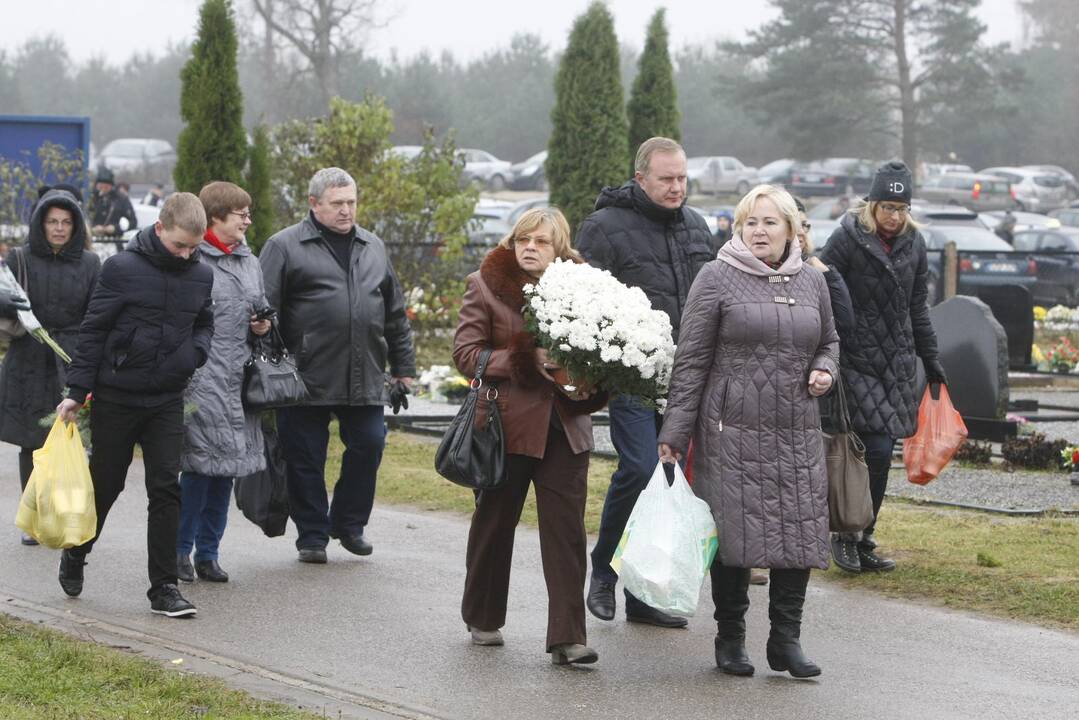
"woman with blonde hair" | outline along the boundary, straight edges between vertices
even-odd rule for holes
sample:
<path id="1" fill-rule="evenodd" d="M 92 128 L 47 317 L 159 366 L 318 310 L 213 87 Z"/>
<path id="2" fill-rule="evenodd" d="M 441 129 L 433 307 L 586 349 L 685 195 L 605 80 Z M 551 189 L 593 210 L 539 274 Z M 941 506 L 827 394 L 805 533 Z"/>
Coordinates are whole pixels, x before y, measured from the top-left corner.
<path id="1" fill-rule="evenodd" d="M 875 175 L 867 201 L 848 211 L 820 254 L 820 260 L 840 273 L 849 291 L 854 315 L 853 327 L 839 327 L 842 346 L 841 370 L 853 428 L 865 445 L 874 518 L 861 533 L 835 535 L 832 539 L 832 556 L 838 566 L 849 572 L 894 570 L 895 561 L 878 555 L 874 532 L 885 493 L 895 440 L 915 434 L 919 401 L 916 384 L 916 362 L 921 357 L 928 383 L 947 383 L 927 305 L 928 262 L 925 241 L 909 214 L 913 188 L 910 170 L 900 161 L 885 163 Z"/>
<path id="2" fill-rule="evenodd" d="M 804 265 L 796 237 L 800 221 L 794 200 L 785 190 L 762 184 L 745 195 L 736 208 L 734 236 L 700 272 L 690 291 L 683 316 L 666 411 L 658 448 L 661 462 L 675 462 L 694 444 L 694 492 L 710 505 L 720 534 L 719 552 L 710 571 L 717 629 L 715 659 L 722 673 L 747 676 L 755 672 L 745 646 L 750 568 L 770 568 L 769 599 L 770 632 L 766 650 L 770 668 L 800 677 L 820 675 L 820 668 L 806 658 L 800 644 L 801 617 L 810 571 L 828 566 L 827 481 L 817 399 L 831 388 L 838 366 L 838 345 L 827 287 L 819 271 Z"/>
<path id="3" fill-rule="evenodd" d="M 537 281 L 555 258 L 582 262 L 571 245 L 569 227 L 557 208 L 538 208 L 524 212 L 511 231 L 485 258 L 478 272 L 469 275 L 452 353 L 457 368 L 467 377 L 474 377 L 482 352 L 491 351 L 483 381 L 496 395 L 505 438 L 507 477 L 502 487 L 478 493 L 468 539 L 462 616 L 475 645 L 502 646 L 514 535 L 530 483 L 535 486 L 542 560 L 548 592 L 548 623 L 546 647 L 554 664 L 594 663 L 599 655 L 586 645 L 584 590 L 586 567 L 586 535 L 583 521 L 590 450 L 594 447 L 590 414 L 606 405 L 606 394 L 574 393 L 571 397 L 549 374 L 555 367 L 525 329 L 521 311 L 525 303 L 523 286 Z M 483 402 L 477 409 L 477 423 L 486 422 Z"/>

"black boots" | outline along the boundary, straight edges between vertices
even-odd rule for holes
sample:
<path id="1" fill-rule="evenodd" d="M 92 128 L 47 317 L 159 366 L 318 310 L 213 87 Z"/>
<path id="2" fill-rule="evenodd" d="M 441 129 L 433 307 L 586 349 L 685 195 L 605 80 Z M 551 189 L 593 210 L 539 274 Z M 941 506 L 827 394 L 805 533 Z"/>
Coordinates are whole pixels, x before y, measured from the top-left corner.
<path id="1" fill-rule="evenodd" d="M 875 552 L 877 545 L 872 533 L 863 533 L 862 539 L 857 544 L 857 552 L 860 566 L 863 571 L 876 572 L 887 572 L 895 569 L 896 565 L 894 560 L 879 555 Z"/>
<path id="2" fill-rule="evenodd" d="M 717 622 L 717 635 L 715 641 L 715 656 L 717 665 L 723 673 L 740 676 L 752 676 L 755 670 L 748 657 L 745 646 L 745 614 L 749 606 L 748 589 L 750 574 L 749 568 L 726 567 L 715 561 L 711 567 L 712 594 L 716 609 L 714 616 Z"/>
<path id="3" fill-rule="evenodd" d="M 767 643 L 767 659 L 771 669 L 777 671 L 789 671 L 792 676 L 798 678 L 814 677 L 821 674 L 820 668 L 806 658 L 800 645 L 800 628 L 806 589 L 810 573 L 809 569 L 772 569 L 771 574 L 769 614 L 771 629 Z"/>
<path id="4" fill-rule="evenodd" d="M 830 540 L 832 559 L 836 566 L 845 571 L 853 573 L 860 573 L 862 569 L 859 557 L 857 534 L 852 535 L 845 533 L 831 533 Z"/>

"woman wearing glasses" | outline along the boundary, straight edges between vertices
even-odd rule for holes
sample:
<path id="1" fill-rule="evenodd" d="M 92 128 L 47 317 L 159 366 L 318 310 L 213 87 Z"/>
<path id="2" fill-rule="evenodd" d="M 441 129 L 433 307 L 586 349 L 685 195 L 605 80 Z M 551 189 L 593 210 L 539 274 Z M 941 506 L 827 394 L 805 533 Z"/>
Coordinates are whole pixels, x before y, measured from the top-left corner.
<path id="1" fill-rule="evenodd" d="M 885 493 L 895 440 L 915 434 L 919 401 L 916 384 L 916 357 L 921 357 L 929 383 L 946 383 L 946 377 L 938 356 L 937 340 L 929 318 L 927 302 L 927 258 L 925 241 L 909 215 L 913 176 L 904 163 L 893 160 L 878 168 L 867 200 L 845 214 L 820 255 L 821 262 L 834 268 L 843 278 L 850 293 L 854 316 L 854 328 L 839 326 L 841 345 L 841 371 L 854 430 L 865 444 L 874 518 L 862 533 L 832 535 L 831 548 L 835 564 L 850 572 L 894 570 L 895 562 L 877 554 L 874 531 Z"/>
<path id="2" fill-rule="evenodd" d="M 251 353 L 249 333 L 261 336 L 270 330 L 270 320 L 256 320 L 256 311 L 266 306 L 262 272 L 258 261 L 243 240 L 251 223 L 249 194 L 233 183 L 218 181 L 204 186 L 198 196 L 205 210 L 209 226 L 200 249 L 201 260 L 213 268 L 214 334 L 211 350 L 205 364 L 196 371 L 185 393 L 185 403 L 195 405 L 194 414 L 187 420 L 181 466 L 181 509 L 177 547 L 178 579 L 191 583 L 196 573 L 201 580 L 226 583 L 228 575 L 218 564 L 218 548 L 226 524 L 233 479 L 265 468 L 264 448 L 259 415 L 244 412 L 241 399 L 244 365 Z M 194 548 L 194 567 L 189 556 Z"/>
<path id="3" fill-rule="evenodd" d="M 10 251 L 4 260 L 27 295 L 36 318 L 72 358 L 77 350 L 78 332 L 100 269 L 100 258 L 86 247 L 88 234 L 86 220 L 75 196 L 64 190 L 52 189 L 42 196 L 32 215 L 26 244 Z M 25 488 L 33 468 L 33 451 L 43 445 L 49 429 L 41 426 L 40 421 L 54 411 L 66 383 L 66 365 L 50 348 L 27 335 L 12 340 L 4 358 L 0 388 L 0 440 L 20 446 L 19 465 L 21 486 Z M 14 319 L 17 307 L 12 303 L 0 314 Z M 36 545 L 37 541 L 24 534 L 23 545 Z"/>

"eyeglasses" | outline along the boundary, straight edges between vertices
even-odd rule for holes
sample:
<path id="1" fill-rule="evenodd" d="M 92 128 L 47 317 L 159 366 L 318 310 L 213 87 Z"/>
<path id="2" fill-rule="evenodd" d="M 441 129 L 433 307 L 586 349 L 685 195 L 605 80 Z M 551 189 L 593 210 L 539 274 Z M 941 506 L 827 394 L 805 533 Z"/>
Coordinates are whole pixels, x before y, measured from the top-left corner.
<path id="1" fill-rule="evenodd" d="M 252 221 L 252 214 L 249 212 L 230 211 L 228 214 L 236 215 L 248 221 Z"/>
<path id="2" fill-rule="evenodd" d="M 56 228 L 69 228 L 73 226 L 73 222 L 68 219 L 52 219 L 50 220 L 46 220 L 44 224 L 49 227 Z"/>
<path id="3" fill-rule="evenodd" d="M 808 233 L 811 229 L 812 225 L 808 222 L 801 222 L 801 227 L 803 231 Z"/>
<path id="4" fill-rule="evenodd" d="M 906 205 L 896 205 L 889 203 L 879 203 L 878 208 L 885 213 L 891 215 L 905 215 L 909 213 L 910 207 Z"/>
<path id="5" fill-rule="evenodd" d="M 524 236 L 526 237 L 518 237 L 513 240 L 515 244 L 520 244 L 523 246 L 527 246 L 533 242 L 537 248 L 544 248 L 552 246 L 552 241 L 545 238 L 535 238 Z"/>

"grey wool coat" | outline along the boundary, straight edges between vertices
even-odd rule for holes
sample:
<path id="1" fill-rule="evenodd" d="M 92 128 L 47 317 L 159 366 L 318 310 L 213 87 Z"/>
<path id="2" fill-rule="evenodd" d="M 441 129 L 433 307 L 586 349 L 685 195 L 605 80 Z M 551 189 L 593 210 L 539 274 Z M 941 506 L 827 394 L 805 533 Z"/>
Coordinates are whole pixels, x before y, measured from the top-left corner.
<path id="1" fill-rule="evenodd" d="M 250 315 L 267 304 L 259 261 L 245 244 L 236 245 L 230 255 L 205 241 L 199 248 L 201 261 L 212 268 L 214 276 L 212 293 L 215 330 L 209 355 L 205 364 L 196 371 L 185 392 L 184 402 L 196 406 L 193 414 L 186 420 L 181 469 L 215 477 L 235 477 L 249 475 L 265 467 L 260 415 L 245 413 L 242 403 L 242 388 L 245 362 L 253 351 L 249 339 Z"/>
<path id="2" fill-rule="evenodd" d="M 808 375 L 813 368 L 837 375 L 839 346 L 826 283 L 821 273 L 805 265 L 795 252 L 776 270 L 754 257 L 737 236 L 723 246 L 717 259 L 701 269 L 687 300 L 660 441 L 684 453 L 693 439 L 693 491 L 710 505 L 719 530 L 719 560 L 727 566 L 770 568 L 826 568 L 829 558 L 827 484 L 818 402 L 808 392 Z"/>

